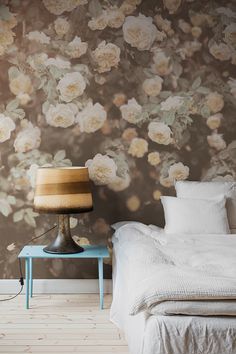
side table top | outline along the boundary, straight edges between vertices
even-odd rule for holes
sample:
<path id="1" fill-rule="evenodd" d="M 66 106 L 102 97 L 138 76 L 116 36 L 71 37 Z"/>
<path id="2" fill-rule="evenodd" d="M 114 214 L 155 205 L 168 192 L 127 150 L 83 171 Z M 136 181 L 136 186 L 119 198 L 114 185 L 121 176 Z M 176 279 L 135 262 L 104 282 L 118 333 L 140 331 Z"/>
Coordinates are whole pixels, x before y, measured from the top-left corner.
<path id="1" fill-rule="evenodd" d="M 81 246 L 84 248 L 84 252 L 71 254 L 52 254 L 44 252 L 43 249 L 46 246 L 38 245 L 29 245 L 24 247 L 21 251 L 18 256 L 18 258 L 72 258 L 108 258 L 109 256 L 109 252 L 106 246 L 102 245 L 89 245 Z"/>

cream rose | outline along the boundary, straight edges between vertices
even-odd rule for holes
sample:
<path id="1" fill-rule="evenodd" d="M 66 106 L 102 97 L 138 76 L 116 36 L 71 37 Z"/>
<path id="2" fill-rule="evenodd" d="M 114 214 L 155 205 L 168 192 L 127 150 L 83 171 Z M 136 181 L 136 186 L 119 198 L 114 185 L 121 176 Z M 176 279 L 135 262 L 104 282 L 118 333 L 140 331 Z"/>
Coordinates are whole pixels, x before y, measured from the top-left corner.
<path id="1" fill-rule="evenodd" d="M 223 135 L 221 134 L 214 133 L 211 135 L 207 136 L 207 140 L 210 147 L 214 148 L 218 151 L 222 150 L 226 148 L 226 143 L 223 138 Z"/>
<path id="2" fill-rule="evenodd" d="M 189 167 L 184 165 L 182 162 L 181 162 L 173 164 L 169 167 L 168 174 L 169 178 L 173 180 L 184 180 L 188 178 L 189 174 Z"/>
<path id="3" fill-rule="evenodd" d="M 58 17 L 54 22 L 54 26 L 56 34 L 60 37 L 63 37 L 68 32 L 70 28 L 70 24 L 69 23 L 65 18 L 61 17 Z"/>
<path id="4" fill-rule="evenodd" d="M 63 59 L 58 56 L 54 57 L 56 58 L 49 58 L 45 60 L 44 65 L 47 66 L 55 66 L 59 69 L 70 69 L 71 65 L 70 61 L 66 60 Z"/>
<path id="5" fill-rule="evenodd" d="M 215 43 L 214 44 L 210 46 L 209 50 L 212 55 L 213 56 L 217 59 L 221 61 L 223 61 L 230 60 L 231 56 L 231 50 L 228 45 L 227 45 L 223 43 L 218 43 L 220 44 Z"/>
<path id="6" fill-rule="evenodd" d="M 148 160 L 149 164 L 153 166 L 158 166 L 156 165 L 160 164 L 161 160 L 159 152 L 152 152 L 148 154 Z"/>
<path id="7" fill-rule="evenodd" d="M 88 1 L 86 0 L 43 0 L 43 3 L 47 10 L 51 13 L 55 15 L 60 15 L 64 12 L 66 11 L 70 12 L 76 8 L 77 6 L 87 4 Z"/>
<path id="8" fill-rule="evenodd" d="M 102 41 L 98 46 L 92 53 L 94 59 L 97 65 L 97 72 L 102 73 L 110 71 L 112 67 L 117 67 L 119 63 L 120 59 L 120 52 L 121 52 L 119 47 L 112 43 L 107 43 L 107 45 L 105 41 Z"/>
<path id="9" fill-rule="evenodd" d="M 22 73 L 21 72 L 18 76 L 11 80 L 10 79 L 9 87 L 11 92 L 16 96 L 23 93 L 31 94 L 33 90 L 33 88 L 31 80 L 29 76 Z"/>
<path id="10" fill-rule="evenodd" d="M 69 73 L 65 74 L 63 78 L 58 82 L 57 89 L 59 90 L 61 99 L 66 102 L 69 102 L 83 94 L 86 87 L 86 83 L 85 80 L 82 75 L 78 72 L 72 72 L 74 73 Z"/>
<path id="11" fill-rule="evenodd" d="M 88 27 L 92 30 L 94 31 L 97 30 L 102 30 L 106 28 L 108 24 L 108 20 L 106 11 L 103 11 L 100 15 L 96 17 L 91 19 L 88 23 Z"/>
<path id="12" fill-rule="evenodd" d="M 92 133 L 98 130 L 103 126 L 105 122 L 107 117 L 107 113 L 102 105 L 98 103 L 92 104 L 90 101 L 85 108 L 80 112 L 78 114 L 76 120 L 79 124 L 80 130 L 81 132 Z"/>
<path id="13" fill-rule="evenodd" d="M 36 31 L 32 31 L 30 32 L 25 36 L 31 41 L 35 41 L 41 44 L 49 44 L 50 42 L 50 37 L 45 34 L 44 32 Z"/>
<path id="14" fill-rule="evenodd" d="M 36 149 L 40 146 L 41 140 L 41 132 L 39 128 L 38 127 L 34 127 L 31 123 L 28 123 L 28 126 L 18 133 L 16 138 L 14 142 L 14 147 L 16 152 L 20 152 L 23 153 L 31 150 Z"/>
<path id="15" fill-rule="evenodd" d="M 153 193 L 153 199 L 158 201 L 158 199 L 159 201 L 162 195 L 162 192 L 161 191 L 157 189 L 158 190 L 154 190 Z"/>
<path id="16" fill-rule="evenodd" d="M 172 179 L 169 177 L 165 177 L 161 175 L 160 178 L 160 183 L 163 187 L 168 188 L 172 187 L 173 185 L 173 181 L 174 183 L 173 179 Z"/>
<path id="17" fill-rule="evenodd" d="M 179 96 L 171 96 L 166 99 L 166 100 L 161 102 L 161 111 L 164 111 L 177 110 L 183 105 L 184 101 L 183 97 Z"/>
<path id="18" fill-rule="evenodd" d="M 207 118 L 207 124 L 210 129 L 214 130 L 219 128 L 221 124 L 222 118 L 223 120 L 223 115 L 221 113 L 217 113 L 213 115 L 212 115 Z"/>
<path id="19" fill-rule="evenodd" d="M 10 139 L 11 135 L 11 133 L 15 128 L 16 127 L 14 121 L 10 118 L 4 115 L 5 114 L 0 114 L 0 143 L 6 142 L 5 141 Z"/>
<path id="20" fill-rule="evenodd" d="M 57 127 L 66 128 L 74 124 L 75 122 L 75 114 L 76 114 L 78 110 L 76 105 L 72 103 L 64 104 L 58 104 L 58 103 L 54 106 L 55 105 L 50 105 L 48 110 L 46 113 L 46 120 L 48 124 L 54 127 Z"/>
<path id="21" fill-rule="evenodd" d="M 121 112 L 122 118 L 129 122 L 129 123 L 136 124 L 140 121 L 140 117 L 142 112 L 142 106 L 138 104 L 138 103 L 135 98 L 131 98 L 133 99 L 128 100 L 128 103 L 119 107 Z"/>
<path id="22" fill-rule="evenodd" d="M 148 126 L 148 135 L 151 140 L 159 144 L 168 145 L 172 143 L 172 134 L 171 130 L 167 124 L 160 122 L 150 122 Z"/>
<path id="23" fill-rule="evenodd" d="M 183 19 L 179 19 L 178 22 L 178 27 L 186 34 L 190 33 L 192 28 L 190 24 L 184 20 Z"/>
<path id="24" fill-rule="evenodd" d="M 117 167 L 113 159 L 106 155 L 102 155 L 99 153 L 100 154 L 96 154 L 94 158 L 87 161 L 86 160 L 85 166 L 88 167 L 89 175 L 90 179 L 97 185 L 106 185 L 113 182 L 115 180 L 116 176 Z"/>
<path id="25" fill-rule="evenodd" d="M 4 30 L 0 31 L 0 41 L 1 51 L 1 55 L 4 54 L 4 53 L 8 46 L 10 46 L 14 41 L 14 37 L 15 35 L 13 31 L 9 29 L 2 29 Z"/>
<path id="26" fill-rule="evenodd" d="M 163 0 L 163 3 L 164 5 L 167 9 L 170 14 L 174 14 L 177 11 L 181 4 L 181 0 Z"/>
<path id="27" fill-rule="evenodd" d="M 146 50 L 150 50 L 150 49 L 156 38 L 158 32 L 156 26 L 152 22 L 152 17 L 147 17 L 140 13 L 138 17 L 130 16 L 126 17 L 123 27 L 124 40 L 133 47 L 134 47 L 141 51 Z"/>
<path id="28" fill-rule="evenodd" d="M 160 75 L 161 76 L 165 76 L 170 74 L 172 70 L 172 66 L 170 63 L 170 57 L 167 57 L 165 53 L 161 50 L 159 49 L 154 51 L 153 62 L 153 63 L 151 66 L 152 71 L 156 74 Z"/>
<path id="29" fill-rule="evenodd" d="M 227 26 L 226 27 L 223 32 L 225 34 L 224 39 L 227 44 L 231 45 L 235 45 L 236 43 L 236 23 L 232 23 Z"/>
<path id="30" fill-rule="evenodd" d="M 144 80 L 142 87 L 145 93 L 149 96 L 150 96 L 154 97 L 159 95 L 162 89 L 162 87 L 163 79 L 159 76 L 155 76 L 151 78 L 147 79 Z"/>
<path id="31" fill-rule="evenodd" d="M 138 211 L 137 210 L 140 208 L 141 202 L 137 195 L 133 195 L 127 199 L 126 204 L 127 208 L 132 212 Z"/>
<path id="32" fill-rule="evenodd" d="M 148 149 L 148 143 L 145 139 L 141 138 L 136 138 L 132 139 L 128 152 L 131 155 L 135 157 L 140 158 L 144 156 L 147 153 Z"/>
<path id="33" fill-rule="evenodd" d="M 155 18 L 155 22 L 158 28 L 163 31 L 169 36 L 175 35 L 174 34 L 174 32 L 171 26 L 171 21 L 168 20 L 163 18 L 161 15 L 157 14 L 154 18 Z"/>
<path id="34" fill-rule="evenodd" d="M 216 113 L 222 110 L 224 106 L 224 100 L 222 95 L 216 92 L 211 92 L 213 93 L 209 93 L 206 98 L 206 104 L 208 108 L 209 108 L 211 112 Z"/>
<path id="35" fill-rule="evenodd" d="M 108 22 L 108 26 L 112 28 L 120 28 L 124 22 L 125 18 L 125 17 L 122 11 L 116 7 L 110 7 L 106 12 L 106 14 Z"/>
<path id="36" fill-rule="evenodd" d="M 82 42 L 80 37 L 76 36 L 71 42 L 69 42 L 67 47 L 66 48 L 66 54 L 70 56 L 70 58 L 79 58 L 87 52 L 88 47 L 88 43 L 84 42 Z"/>
<path id="37" fill-rule="evenodd" d="M 124 190 L 128 188 L 130 184 L 131 180 L 129 174 L 127 174 L 123 177 L 116 176 L 113 182 L 108 184 L 108 188 L 116 192 L 119 192 Z"/>

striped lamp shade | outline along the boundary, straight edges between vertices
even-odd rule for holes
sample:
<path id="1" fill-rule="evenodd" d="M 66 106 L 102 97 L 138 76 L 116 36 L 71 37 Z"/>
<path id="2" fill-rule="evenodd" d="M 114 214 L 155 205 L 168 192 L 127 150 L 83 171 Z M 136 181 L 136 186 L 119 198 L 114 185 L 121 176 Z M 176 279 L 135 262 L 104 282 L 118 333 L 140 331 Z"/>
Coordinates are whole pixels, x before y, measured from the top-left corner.
<path id="1" fill-rule="evenodd" d="M 61 214 L 79 213 L 91 211 L 93 208 L 92 196 L 90 186 L 88 170 L 86 167 L 64 167 L 54 168 L 42 167 L 37 170 L 35 194 L 34 199 L 34 209 L 38 212 Z"/>

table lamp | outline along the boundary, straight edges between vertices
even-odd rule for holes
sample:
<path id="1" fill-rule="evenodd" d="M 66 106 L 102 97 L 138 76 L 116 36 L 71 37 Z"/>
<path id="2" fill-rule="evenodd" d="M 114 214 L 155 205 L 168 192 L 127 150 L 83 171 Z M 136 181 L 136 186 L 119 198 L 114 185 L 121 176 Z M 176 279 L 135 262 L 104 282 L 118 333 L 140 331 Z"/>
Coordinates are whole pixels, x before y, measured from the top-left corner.
<path id="1" fill-rule="evenodd" d="M 37 170 L 35 194 L 34 199 L 34 210 L 41 213 L 48 213 L 59 214 L 58 221 L 58 232 L 57 236 L 52 243 L 45 247 L 44 251 L 48 253 L 64 254 L 79 253 L 85 250 L 74 242 L 72 238 L 70 228 L 70 214 L 88 212 L 93 210 L 93 205 L 89 179 L 88 169 L 85 167 L 61 167 L 57 168 L 43 167 Z"/>

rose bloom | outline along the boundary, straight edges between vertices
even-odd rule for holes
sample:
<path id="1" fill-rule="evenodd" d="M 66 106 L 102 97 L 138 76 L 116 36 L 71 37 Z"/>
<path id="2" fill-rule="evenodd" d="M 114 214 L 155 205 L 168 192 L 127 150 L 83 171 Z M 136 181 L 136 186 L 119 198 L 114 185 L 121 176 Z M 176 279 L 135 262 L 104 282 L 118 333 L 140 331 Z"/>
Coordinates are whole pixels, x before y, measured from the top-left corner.
<path id="1" fill-rule="evenodd" d="M 224 100 L 222 95 L 216 92 L 211 92 L 213 93 L 209 93 L 206 98 L 206 104 L 208 108 L 209 108 L 211 112 L 216 113 L 222 110 L 224 106 Z"/>
<path id="2" fill-rule="evenodd" d="M 228 82 L 228 86 L 229 84 L 231 94 L 236 98 L 236 79 L 230 78 Z"/>
<path id="3" fill-rule="evenodd" d="M 132 139 L 128 152 L 131 155 L 135 157 L 139 158 L 143 157 L 148 150 L 148 143 L 145 139 L 139 138 L 135 138 L 133 139 Z"/>
<path id="4" fill-rule="evenodd" d="M 124 40 L 133 47 L 134 47 L 141 51 L 150 49 L 156 38 L 158 32 L 156 26 L 152 22 L 152 17 L 147 17 L 141 14 L 137 17 L 131 16 L 126 17 L 123 27 Z"/>
<path id="5" fill-rule="evenodd" d="M 66 54 L 70 56 L 70 58 L 79 58 L 86 53 L 88 48 L 88 44 L 86 42 L 82 42 L 80 37 L 76 36 L 71 42 L 69 42 L 67 47 L 66 48 Z"/>
<path id="6" fill-rule="evenodd" d="M 116 165 L 113 159 L 106 155 L 102 155 L 99 153 L 95 155 L 93 159 L 90 159 L 86 161 L 85 166 L 88 167 L 89 175 L 90 179 L 97 185 L 106 185 L 114 181 L 116 177 L 117 166 Z"/>
<path id="7" fill-rule="evenodd" d="M 79 124 L 81 132 L 92 133 L 100 129 L 101 129 L 105 122 L 107 117 L 107 113 L 102 105 L 98 103 L 93 104 L 92 102 L 89 102 L 85 108 L 80 112 L 78 114 L 76 120 Z"/>
<path id="8" fill-rule="evenodd" d="M 140 207 L 141 203 L 139 198 L 137 197 L 139 196 L 133 195 L 127 199 L 126 204 L 127 208 L 132 212 L 133 212 L 137 211 Z"/>
<path id="9" fill-rule="evenodd" d="M 210 147 L 214 148 L 218 151 L 222 150 L 226 148 L 226 143 L 223 138 L 222 134 L 213 133 L 212 135 L 207 136 L 207 140 Z"/>
<path id="10" fill-rule="evenodd" d="M 55 15 L 61 15 L 62 13 L 67 11 L 70 12 L 76 8 L 77 6 L 86 4 L 89 1 L 85 0 L 43 0 L 43 3 L 47 10 L 51 13 Z"/>
<path id="11" fill-rule="evenodd" d="M 175 163 L 169 167 L 168 174 L 170 179 L 175 180 L 184 180 L 188 178 L 189 174 L 189 167 L 184 165 L 182 162 L 178 162 L 180 163 Z"/>
<path id="12" fill-rule="evenodd" d="M 152 152 L 148 154 L 148 161 L 150 165 L 154 166 L 158 165 L 161 161 L 159 152 Z"/>
<path id="13" fill-rule="evenodd" d="M 55 66 L 60 69 L 70 69 L 71 65 L 70 61 L 66 60 L 63 59 L 58 56 L 55 57 L 57 58 L 49 58 L 45 60 L 44 64 L 46 67 L 49 66 Z"/>
<path id="14" fill-rule="evenodd" d="M 236 43 L 236 23 L 232 23 L 227 26 L 226 27 L 223 32 L 225 34 L 224 39 L 227 44 L 232 45 L 234 46 Z"/>
<path id="15" fill-rule="evenodd" d="M 192 40 L 194 41 L 186 41 L 184 42 L 184 46 L 179 50 L 180 56 L 181 54 L 182 59 L 191 58 L 195 53 L 196 52 L 200 50 L 202 46 L 202 43 L 196 40 Z"/>
<path id="16" fill-rule="evenodd" d="M 77 112 L 77 107 L 76 105 L 71 103 L 67 104 L 58 104 L 58 102 L 55 106 L 51 104 L 46 114 L 46 120 L 48 124 L 54 127 L 57 127 L 66 128 L 74 124 L 75 122 L 75 115 Z"/>
<path id="17" fill-rule="evenodd" d="M 6 29 L 1 31 L 0 32 L 0 45 L 2 48 L 3 53 L 1 54 L 4 54 L 5 49 L 14 42 L 14 37 L 15 35 L 13 31 Z"/>
<path id="18" fill-rule="evenodd" d="M 153 61 L 154 62 L 151 66 L 152 71 L 156 74 L 160 75 L 161 76 L 165 76 L 170 74 L 172 70 L 172 66 L 170 63 L 170 57 L 167 57 L 163 51 L 158 49 L 154 52 Z"/>
<path id="19" fill-rule="evenodd" d="M 106 11 L 106 15 L 108 20 L 108 26 L 112 28 L 120 28 L 122 25 L 125 19 L 125 17 L 122 11 L 116 7 L 111 7 Z"/>
<path id="20" fill-rule="evenodd" d="M 120 60 L 120 52 L 121 52 L 119 47 L 112 43 L 107 43 L 107 45 L 105 41 L 102 41 L 98 46 L 92 53 L 94 59 L 98 67 L 97 70 L 100 73 L 106 72 L 110 71 L 112 67 L 117 67 Z"/>
<path id="21" fill-rule="evenodd" d="M 128 100 L 128 103 L 124 105 L 121 106 L 120 109 L 123 120 L 124 119 L 130 123 L 136 124 L 137 123 L 140 121 L 140 116 L 142 112 L 142 106 L 138 104 L 138 103 L 135 98 L 131 98 L 133 99 Z"/>
<path id="22" fill-rule="evenodd" d="M 221 61 L 225 61 L 230 59 L 231 57 L 231 50 L 228 45 L 227 45 L 223 43 L 218 43 L 220 44 L 214 43 L 209 49 L 210 53 L 217 59 Z"/>
<path id="23" fill-rule="evenodd" d="M 106 28 L 108 24 L 108 20 L 106 11 L 103 11 L 100 15 L 96 17 L 91 19 L 88 23 L 88 27 L 92 30 L 94 31 L 97 30 L 102 30 Z"/>
<path id="24" fill-rule="evenodd" d="M 136 137 L 137 137 L 137 132 L 135 128 L 128 128 L 124 130 L 122 135 L 122 139 L 123 139 L 128 142 L 131 142 L 132 139 Z"/>
<path id="25" fill-rule="evenodd" d="M 49 44 L 50 42 L 50 37 L 47 36 L 44 32 L 36 31 L 32 31 L 30 32 L 25 36 L 31 41 L 35 41 L 41 44 Z"/>
<path id="26" fill-rule="evenodd" d="M 178 27 L 186 34 L 190 33 L 192 28 L 190 24 L 184 20 L 183 19 L 179 19 L 178 22 Z"/>
<path id="27" fill-rule="evenodd" d="M 169 13 L 169 14 L 173 14 L 177 11 L 181 4 L 181 0 L 163 0 L 163 3 L 164 5 L 167 9 Z"/>
<path id="28" fill-rule="evenodd" d="M 161 102 L 161 111 L 164 111 L 177 110 L 183 105 L 184 101 L 183 97 L 179 96 L 171 96 L 166 99 L 166 100 Z"/>
<path id="29" fill-rule="evenodd" d="M 159 190 L 154 190 L 153 193 L 153 199 L 158 201 L 159 200 L 160 200 L 161 195 L 162 197 L 162 192 Z"/>
<path id="30" fill-rule="evenodd" d="M 123 13 L 125 15 L 129 15 L 133 13 L 136 9 L 136 5 L 131 3 L 129 0 L 124 0 L 120 7 L 120 9 Z"/>
<path id="31" fill-rule="evenodd" d="M 173 179 L 172 179 L 169 177 L 165 177 L 161 175 L 160 178 L 160 183 L 163 187 L 168 188 L 169 188 L 173 186 Z"/>
<path id="32" fill-rule="evenodd" d="M 85 80 L 82 75 L 78 72 L 72 72 L 74 73 L 69 73 L 65 74 L 63 78 L 58 82 L 57 88 L 60 92 L 60 97 L 63 101 L 68 102 L 69 102 L 78 97 L 82 95 L 86 87 L 86 83 Z"/>
<path id="33" fill-rule="evenodd" d="M 154 97 L 159 95 L 161 91 L 162 87 L 163 79 L 159 76 L 155 76 L 151 78 L 147 79 L 144 80 L 142 87 L 145 93 L 149 96 L 150 96 Z"/>
<path id="34" fill-rule="evenodd" d="M 148 126 L 148 135 L 151 140 L 159 144 L 168 145 L 171 143 L 172 143 L 172 134 L 171 130 L 167 124 L 160 122 L 150 122 Z"/>
<path id="35" fill-rule="evenodd" d="M 223 116 L 221 113 L 217 113 L 207 118 L 207 124 L 210 129 L 215 130 L 213 129 L 218 129 L 220 127 Z"/>
<path id="36" fill-rule="evenodd" d="M 31 94 L 33 90 L 33 89 L 30 77 L 22 73 L 20 73 L 17 77 L 11 80 L 9 84 L 10 91 L 16 96 L 22 93 L 26 93 Z"/>
<path id="37" fill-rule="evenodd" d="M 131 180 L 129 174 L 125 174 L 125 176 L 123 177 L 116 176 L 113 182 L 109 184 L 108 183 L 108 188 L 114 191 L 115 192 L 119 192 L 124 190 L 128 188 L 130 184 Z"/>
<path id="38" fill-rule="evenodd" d="M 113 102 L 112 100 L 113 104 L 117 107 L 119 107 L 124 104 L 126 99 L 126 95 L 122 93 L 118 93 L 113 96 Z"/>
<path id="39" fill-rule="evenodd" d="M 5 114 L 0 114 L 0 143 L 6 142 L 5 141 L 10 139 L 11 133 L 15 128 L 15 124 L 14 121 L 10 118 L 4 115 Z"/>
<path id="40" fill-rule="evenodd" d="M 69 31 L 70 25 L 68 21 L 64 18 L 62 17 L 58 17 L 54 22 L 54 26 L 56 34 L 60 37 L 63 37 Z"/>
<path id="41" fill-rule="evenodd" d="M 162 16 L 158 14 L 154 17 L 155 21 L 156 24 L 159 29 L 163 31 L 169 36 L 175 35 L 174 34 L 174 32 L 171 27 L 171 21 L 168 20 L 163 18 Z"/>
<path id="42" fill-rule="evenodd" d="M 14 142 L 14 147 L 16 152 L 20 152 L 23 153 L 31 150 L 36 149 L 40 146 L 41 140 L 41 132 L 39 128 L 37 127 L 33 127 L 32 123 L 28 123 L 28 126 L 19 132 Z"/>
<path id="43" fill-rule="evenodd" d="M 194 38 L 198 38 L 200 37 L 202 33 L 202 29 L 200 27 L 196 26 L 194 26 L 193 28 L 192 26 L 191 32 Z"/>

